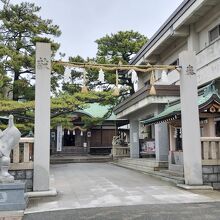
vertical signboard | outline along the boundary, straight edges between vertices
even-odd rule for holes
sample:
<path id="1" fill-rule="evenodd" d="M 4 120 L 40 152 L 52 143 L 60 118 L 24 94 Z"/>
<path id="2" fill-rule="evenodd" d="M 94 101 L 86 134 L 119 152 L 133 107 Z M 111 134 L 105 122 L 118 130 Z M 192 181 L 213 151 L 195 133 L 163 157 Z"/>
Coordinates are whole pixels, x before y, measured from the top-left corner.
<path id="1" fill-rule="evenodd" d="M 62 129 L 62 125 L 58 125 L 57 128 L 57 151 L 60 151 L 58 152 L 62 151 L 62 133 L 63 135 Z"/>

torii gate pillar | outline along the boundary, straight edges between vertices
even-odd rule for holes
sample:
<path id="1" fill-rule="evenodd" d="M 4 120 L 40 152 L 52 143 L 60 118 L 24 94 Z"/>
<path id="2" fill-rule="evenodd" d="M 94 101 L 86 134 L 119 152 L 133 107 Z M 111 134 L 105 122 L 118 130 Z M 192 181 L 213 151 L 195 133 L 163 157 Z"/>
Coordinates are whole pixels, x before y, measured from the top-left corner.
<path id="1" fill-rule="evenodd" d="M 181 107 L 182 136 L 184 169 L 185 185 L 203 185 L 202 174 L 201 148 L 200 133 L 200 128 L 199 117 L 198 102 L 197 81 L 197 77 L 195 73 L 194 74 L 195 68 L 195 64 L 196 64 L 195 60 L 196 56 L 194 51 L 182 51 L 179 56 L 180 63 L 182 67 L 180 77 L 180 85 Z"/>
<path id="2" fill-rule="evenodd" d="M 49 191 L 49 185 L 50 173 L 49 169 L 50 161 L 50 88 L 51 66 L 51 47 L 50 43 L 36 43 L 36 76 L 35 99 L 35 129 L 34 134 L 35 132 L 34 151 L 34 176 L 33 191 Z"/>

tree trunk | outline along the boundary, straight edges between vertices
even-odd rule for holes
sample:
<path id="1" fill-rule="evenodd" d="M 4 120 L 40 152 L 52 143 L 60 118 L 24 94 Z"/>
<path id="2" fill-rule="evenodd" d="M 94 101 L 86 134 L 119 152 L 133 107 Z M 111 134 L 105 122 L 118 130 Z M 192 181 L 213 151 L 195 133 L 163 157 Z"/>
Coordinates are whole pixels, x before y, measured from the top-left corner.
<path id="1" fill-rule="evenodd" d="M 14 72 L 14 76 L 13 89 L 13 100 L 18 101 L 19 97 L 19 89 L 17 83 L 18 82 L 20 73 L 18 72 Z"/>

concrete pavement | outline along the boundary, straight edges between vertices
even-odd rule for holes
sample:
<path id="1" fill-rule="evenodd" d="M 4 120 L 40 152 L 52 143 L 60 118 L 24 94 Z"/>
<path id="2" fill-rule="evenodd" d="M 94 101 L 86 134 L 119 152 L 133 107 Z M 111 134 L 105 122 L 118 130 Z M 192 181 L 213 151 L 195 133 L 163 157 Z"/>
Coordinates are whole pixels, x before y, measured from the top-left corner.
<path id="1" fill-rule="evenodd" d="M 25 212 L 27 214 L 59 210 L 82 209 L 105 207 L 126 206 L 131 207 L 139 205 L 158 205 L 172 204 L 176 205 L 184 203 L 202 203 L 220 201 L 220 192 L 216 191 L 188 191 L 180 189 L 170 183 L 166 182 L 145 174 L 119 167 L 108 163 L 76 163 L 72 164 L 67 164 L 51 165 L 51 174 L 52 186 L 55 186 L 58 192 L 58 197 L 34 198 L 30 200 L 29 205 Z"/>
<path id="2" fill-rule="evenodd" d="M 189 203 L 184 204 L 155 204 L 130 206 L 114 207 L 95 208 L 75 209 L 66 210 L 40 213 L 32 213 L 25 216 L 23 220 L 220 220 L 220 203 L 197 203 L 193 204 Z"/>

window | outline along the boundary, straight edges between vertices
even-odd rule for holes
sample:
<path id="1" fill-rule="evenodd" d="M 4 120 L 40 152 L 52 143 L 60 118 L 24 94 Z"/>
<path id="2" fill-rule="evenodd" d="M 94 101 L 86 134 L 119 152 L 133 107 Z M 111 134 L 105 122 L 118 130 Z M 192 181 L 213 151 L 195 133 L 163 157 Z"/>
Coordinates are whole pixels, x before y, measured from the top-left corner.
<path id="1" fill-rule="evenodd" d="M 220 25 L 217 25 L 217 26 L 213 28 L 213 29 L 209 31 L 209 41 L 211 42 L 218 38 L 220 35 Z"/>

